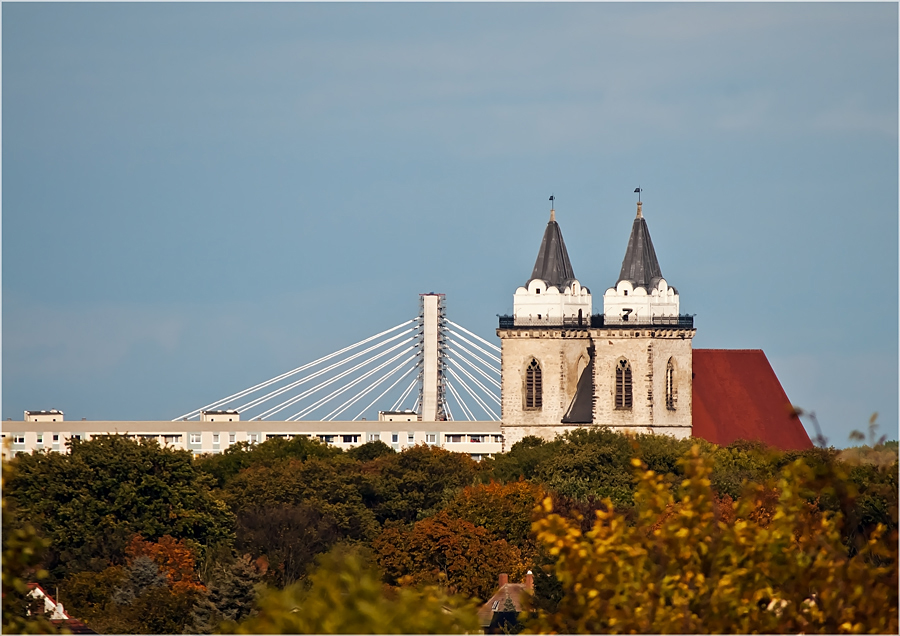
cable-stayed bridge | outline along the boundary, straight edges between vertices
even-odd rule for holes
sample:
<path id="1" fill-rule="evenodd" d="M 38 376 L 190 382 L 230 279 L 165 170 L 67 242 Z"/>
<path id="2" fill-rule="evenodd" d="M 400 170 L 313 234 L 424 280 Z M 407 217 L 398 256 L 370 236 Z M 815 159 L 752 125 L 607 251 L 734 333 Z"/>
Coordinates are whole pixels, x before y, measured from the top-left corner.
<path id="1" fill-rule="evenodd" d="M 242 420 L 317 421 L 359 421 L 375 411 L 391 413 L 415 413 L 419 421 L 500 421 L 500 348 L 446 317 L 444 294 L 420 294 L 420 310 L 418 316 L 306 364 L 200 407 L 173 420 L 201 419 L 209 412 L 238 412 Z"/>

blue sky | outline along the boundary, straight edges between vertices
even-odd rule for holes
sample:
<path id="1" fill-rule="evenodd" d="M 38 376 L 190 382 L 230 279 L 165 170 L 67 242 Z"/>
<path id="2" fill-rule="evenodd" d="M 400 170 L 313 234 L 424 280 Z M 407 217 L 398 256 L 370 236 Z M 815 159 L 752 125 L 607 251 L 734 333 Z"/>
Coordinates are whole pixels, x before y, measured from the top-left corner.
<path id="1" fill-rule="evenodd" d="M 548 213 L 551 192 L 576 275 L 593 291 L 595 312 L 618 274 L 635 210 L 633 188 L 641 184 L 646 216 L 664 275 L 680 291 L 682 311 L 696 314 L 695 348 L 762 348 L 794 403 L 816 412 L 830 441 L 839 446 L 877 410 L 882 428 L 896 438 L 898 419 L 898 11 L 896 3 L 854 4 L 29 4 L 2 4 L 2 417 L 21 418 L 23 409 L 60 407 L 69 419 L 168 419 L 415 316 L 420 291 L 446 292 L 450 319 L 495 340 L 496 315 L 511 312 L 513 291 L 529 277 Z"/>

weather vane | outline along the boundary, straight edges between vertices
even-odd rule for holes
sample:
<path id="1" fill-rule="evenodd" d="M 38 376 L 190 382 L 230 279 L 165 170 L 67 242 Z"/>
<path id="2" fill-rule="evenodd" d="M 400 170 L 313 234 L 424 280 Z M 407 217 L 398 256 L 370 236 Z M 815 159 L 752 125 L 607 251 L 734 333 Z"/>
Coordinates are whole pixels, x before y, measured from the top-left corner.
<path id="1" fill-rule="evenodd" d="M 641 202 L 641 198 L 640 198 L 642 190 L 639 186 L 638 188 L 635 188 L 634 192 L 639 194 L 638 202 L 640 203 Z"/>
<path id="2" fill-rule="evenodd" d="M 549 199 L 549 200 L 551 203 L 551 210 L 554 209 L 554 205 L 555 197 L 554 195 L 551 195 Z"/>

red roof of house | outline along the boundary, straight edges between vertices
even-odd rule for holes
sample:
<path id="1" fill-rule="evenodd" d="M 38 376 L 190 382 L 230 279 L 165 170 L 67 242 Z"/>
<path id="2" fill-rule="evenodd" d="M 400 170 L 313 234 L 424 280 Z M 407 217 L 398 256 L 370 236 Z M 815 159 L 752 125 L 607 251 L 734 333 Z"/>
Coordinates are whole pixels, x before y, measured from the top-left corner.
<path id="1" fill-rule="evenodd" d="M 812 443 L 801 422 L 793 412 L 790 401 L 762 350 L 694 349 L 693 354 L 693 432 L 693 436 L 721 445 L 727 445 L 738 439 L 757 440 L 784 450 L 812 448 Z"/>

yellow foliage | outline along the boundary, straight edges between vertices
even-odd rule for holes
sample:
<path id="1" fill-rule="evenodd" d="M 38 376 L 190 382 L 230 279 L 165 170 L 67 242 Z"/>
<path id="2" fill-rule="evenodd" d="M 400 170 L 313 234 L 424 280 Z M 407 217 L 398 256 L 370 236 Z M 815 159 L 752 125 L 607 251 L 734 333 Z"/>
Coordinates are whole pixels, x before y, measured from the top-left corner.
<path id="1" fill-rule="evenodd" d="M 266 590 L 260 600 L 258 614 L 236 625 L 222 625 L 225 631 L 254 634 L 434 634 L 472 633 L 478 629 L 475 603 L 459 597 L 448 596 L 437 587 L 388 589 L 375 571 L 368 567 L 358 554 L 337 550 L 323 557 L 321 567 L 311 575 L 308 588 L 298 583 L 279 590 Z"/>
<path id="2" fill-rule="evenodd" d="M 606 501 L 606 511 L 600 510 L 592 529 L 584 535 L 574 531 L 578 523 L 553 513 L 549 498 L 542 503 L 543 516 L 532 526 L 539 540 L 556 556 L 556 573 L 565 593 L 556 613 L 539 615 L 530 627 L 538 632 L 607 633 L 898 633 L 897 533 L 889 537 L 880 525 L 863 549 L 850 559 L 840 537 L 840 515 L 820 515 L 800 494 L 813 485 L 814 476 L 801 460 L 787 466 L 773 484 L 748 484 L 745 494 L 733 503 L 733 515 L 720 515 L 709 478 L 712 469 L 696 447 L 682 460 L 686 477 L 677 492 L 638 460 L 633 461 L 637 474 L 637 520 L 631 524 Z M 760 502 L 777 492 L 771 513 L 759 518 Z"/>

